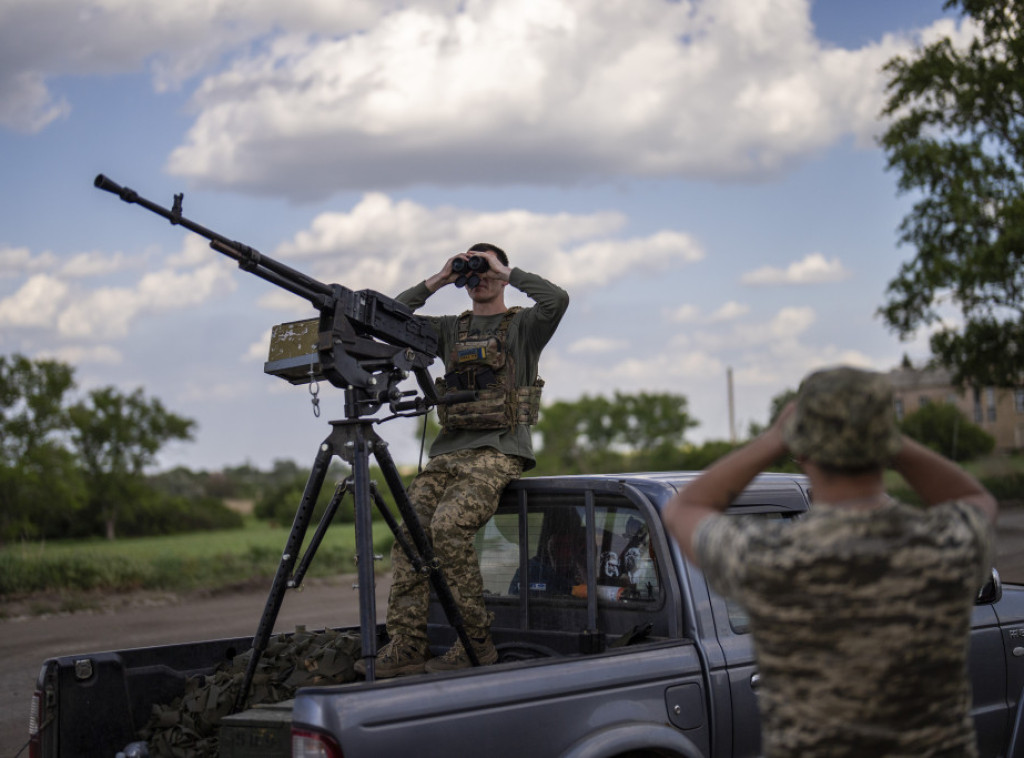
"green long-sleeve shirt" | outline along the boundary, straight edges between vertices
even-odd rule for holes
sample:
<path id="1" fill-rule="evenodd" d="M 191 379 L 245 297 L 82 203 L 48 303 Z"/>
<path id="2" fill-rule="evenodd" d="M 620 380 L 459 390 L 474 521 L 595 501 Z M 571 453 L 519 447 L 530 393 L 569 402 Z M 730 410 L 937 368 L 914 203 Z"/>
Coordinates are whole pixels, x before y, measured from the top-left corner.
<path id="1" fill-rule="evenodd" d="M 529 386 L 537 379 L 540 354 L 554 333 L 569 304 L 569 297 L 566 291 L 537 275 L 513 267 L 508 284 L 523 292 L 534 301 L 534 305 L 519 311 L 512 319 L 508 329 L 507 348 L 514 361 L 516 386 Z M 535 465 L 530 428 L 526 425 L 520 424 L 506 430 L 442 430 L 429 449 L 431 456 L 477 447 L 492 447 L 503 453 L 523 457 L 525 470 Z M 439 336 L 437 355 L 443 360 L 457 339 L 457 315 L 425 316 Z M 502 313 L 490 316 L 472 316 L 469 325 L 470 336 L 477 338 L 492 334 L 501 323 Z M 415 311 L 424 305 L 431 294 L 424 281 L 398 295 L 395 299 Z"/>

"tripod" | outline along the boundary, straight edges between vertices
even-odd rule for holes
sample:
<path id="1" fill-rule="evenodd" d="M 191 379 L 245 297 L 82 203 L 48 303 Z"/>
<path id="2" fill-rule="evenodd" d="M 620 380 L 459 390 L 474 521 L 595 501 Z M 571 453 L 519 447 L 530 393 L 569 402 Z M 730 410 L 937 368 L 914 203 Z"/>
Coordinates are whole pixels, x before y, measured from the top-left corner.
<path id="1" fill-rule="evenodd" d="M 331 421 L 331 431 L 319 447 L 299 505 L 253 642 L 252 651 L 233 712 L 243 711 L 260 657 L 267 647 L 287 589 L 299 586 L 344 495 L 351 490 L 354 502 L 362 654 L 366 664 L 366 680 L 371 683 L 375 679 L 376 631 L 376 609 L 372 530 L 371 498 L 416 571 L 428 575 L 449 622 L 455 629 L 473 666 L 480 665 L 469 639 L 459 610 L 424 529 L 416 516 L 387 445 L 373 429 L 374 420 L 359 416 L 356 396 L 358 389 L 346 388 L 346 420 Z M 312 518 L 314 507 L 335 454 L 351 465 L 352 475 L 338 486 L 294 574 L 299 552 Z M 371 452 L 382 472 L 412 541 L 405 539 L 399 525 L 370 479 L 369 460 Z"/>

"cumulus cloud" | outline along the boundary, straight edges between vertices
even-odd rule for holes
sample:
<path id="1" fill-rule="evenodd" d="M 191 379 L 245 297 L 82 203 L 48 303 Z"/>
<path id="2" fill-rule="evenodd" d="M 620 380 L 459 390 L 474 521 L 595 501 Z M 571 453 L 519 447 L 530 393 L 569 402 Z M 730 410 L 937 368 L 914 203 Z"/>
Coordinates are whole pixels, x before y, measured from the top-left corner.
<path id="1" fill-rule="evenodd" d="M 677 385 L 681 382 L 712 379 L 724 375 L 726 367 L 719 356 L 703 351 L 691 351 L 680 354 L 663 352 L 657 353 L 650 357 L 629 357 L 611 365 L 607 370 L 601 373 L 599 386 L 603 386 L 606 393 L 608 387 L 638 388 L 645 389 L 652 388 L 652 383 L 667 386 Z"/>
<path id="2" fill-rule="evenodd" d="M 733 321 L 748 313 L 750 309 L 749 305 L 742 304 L 735 301 L 730 301 L 720 306 L 709 318 L 713 322 Z"/>
<path id="3" fill-rule="evenodd" d="M 61 267 L 60 272 L 64 277 L 73 278 L 78 278 L 107 275 L 115 273 L 135 264 L 135 261 L 124 254 L 119 252 L 109 255 L 94 251 L 95 252 L 80 253 L 73 256 Z"/>
<path id="4" fill-rule="evenodd" d="M 767 328 L 774 337 L 781 338 L 788 338 L 803 333 L 816 321 L 816 315 L 814 309 L 810 307 L 787 307 L 781 309 L 771 321 L 767 324 Z"/>
<path id="5" fill-rule="evenodd" d="M 813 308 L 804 306 L 783 307 L 767 320 L 761 319 L 752 322 L 736 319 L 720 323 L 720 325 L 728 324 L 728 329 L 704 328 L 691 334 L 692 341 L 702 349 L 713 352 L 727 350 L 758 348 L 765 345 L 794 341 L 816 322 L 816 314 Z"/>
<path id="6" fill-rule="evenodd" d="M 397 0 L 347 0 L 343 3 L 326 0 L 291 0 L 285 4 L 272 0 L 209 0 L 199 3 L 166 2 L 162 0 L 134 0 L 125 3 L 106 0 L 5 0 L 0 6 L 0 126 L 32 134 L 70 113 L 74 105 L 63 95 L 51 89 L 51 79 L 63 75 L 131 73 L 149 68 L 156 91 L 174 89 L 217 64 L 223 55 L 246 49 L 250 43 L 272 33 L 343 35 L 371 26 L 401 3 Z M 445 10 L 452 8 L 452 0 L 418 0 L 418 4 Z"/>
<path id="7" fill-rule="evenodd" d="M 0 124 L 13 130 L 25 133 L 36 133 L 53 122 L 69 115 L 72 107 L 64 97 L 53 95 L 48 89 L 44 75 L 35 71 L 22 71 L 4 72 L 0 69 Z"/>
<path id="8" fill-rule="evenodd" d="M 750 312 L 750 306 L 734 301 L 728 301 L 720 306 L 707 316 L 702 315 L 700 308 L 691 304 L 686 304 L 664 311 L 665 318 L 672 323 L 689 324 L 696 324 L 700 323 L 711 324 L 734 321 Z"/>
<path id="9" fill-rule="evenodd" d="M 732 177 L 770 174 L 848 135 L 869 145 L 884 94 L 880 65 L 915 42 L 943 32 L 969 38 L 970 28 L 944 20 L 912 39 L 891 35 L 853 51 L 820 44 L 813 34 L 808 0 L 701 0 L 679 3 L 626 0 L 417 0 L 354 0 L 342 3 L 319 0 L 171 3 L 160 0 L 8 0 L 0 11 L 0 125 L 32 133 L 67 115 L 74 104 L 53 87 L 57 76 L 149 72 L 157 91 L 191 87 L 196 118 L 183 143 L 168 158 L 168 170 L 202 185 L 303 198 L 324 197 L 340 189 L 386 189 L 420 183 L 574 182 L 619 175 Z"/>
<path id="10" fill-rule="evenodd" d="M 848 278 L 850 274 L 837 257 L 827 261 L 821 253 L 811 253 L 801 260 L 792 263 L 784 269 L 767 266 L 743 274 L 741 282 L 747 285 L 814 284 L 838 282 Z"/>
<path id="11" fill-rule="evenodd" d="M 58 332 L 64 337 L 117 338 L 127 334 L 132 323 L 138 316 L 147 313 L 171 311 L 199 305 L 218 293 L 232 291 L 236 286 L 227 269 L 219 260 L 189 271 L 165 270 L 144 275 L 134 287 L 106 287 L 95 290 L 66 304 L 57 321 Z"/>
<path id="12" fill-rule="evenodd" d="M 628 347 L 628 343 L 624 340 L 601 337 L 588 337 L 576 341 L 568 347 L 569 354 L 599 354 L 610 353 Z"/>
<path id="13" fill-rule="evenodd" d="M 869 145 L 883 100 L 882 63 L 910 47 L 910 41 L 892 36 L 854 51 L 822 46 L 814 37 L 806 0 L 639 3 L 634 0 L 552 0 L 548 2 L 469 0 L 456 10 L 409 7 L 394 11 L 361 33 L 343 36 L 282 35 L 205 78 L 193 97 L 198 116 L 185 141 L 169 158 L 168 170 L 203 184 L 316 198 L 342 188 L 386 188 L 424 182 L 443 184 L 574 181 L 614 175 L 717 177 L 761 175 L 773 172 L 849 134 Z"/>
<path id="14" fill-rule="evenodd" d="M 816 352 L 820 361 L 839 354 L 833 347 L 824 350 L 804 345 L 801 339 L 816 319 L 814 310 L 808 307 L 795 306 L 781 308 L 767 318 L 743 319 L 749 309 L 727 321 L 705 319 L 701 329 L 673 338 L 670 350 L 659 350 L 637 356 L 636 351 L 624 352 L 619 360 L 613 361 L 602 355 L 599 363 L 588 364 L 585 371 L 567 364 L 561 381 L 573 387 L 582 379 L 588 386 L 622 388 L 662 389 L 683 382 L 724 378 L 728 360 L 745 367 L 748 372 L 786 363 L 790 356 L 800 356 L 799 366 L 810 365 Z M 613 339 L 595 336 L 580 339 L 567 352 L 586 358 L 591 351 L 575 349 L 576 345 L 604 345 Z M 734 304 L 729 303 L 726 309 L 733 310 Z M 545 355 L 545 364 L 553 360 Z M 744 381 L 752 381 L 752 375 L 748 375 Z"/>
<path id="15" fill-rule="evenodd" d="M 249 362 L 266 361 L 268 357 L 268 346 L 271 342 L 272 336 L 272 329 L 267 329 L 258 340 L 250 344 L 243 356 L 243 360 Z"/>
<path id="16" fill-rule="evenodd" d="M 664 314 L 666 319 L 674 323 L 695 323 L 700 317 L 700 310 L 697 306 L 690 304 L 686 304 L 667 310 Z"/>
<path id="17" fill-rule="evenodd" d="M 69 291 L 68 284 L 47 274 L 37 274 L 32 276 L 10 296 L 0 300 L 0 326 L 11 328 L 44 328 L 54 325 L 61 303 Z"/>
<path id="18" fill-rule="evenodd" d="M 817 318 L 813 309 L 801 306 L 789 306 L 765 313 L 751 311 L 730 321 L 713 322 L 708 318 L 698 318 L 699 327 L 669 341 L 669 350 L 629 350 L 613 355 L 567 350 L 544 355 L 541 368 L 551 390 L 572 398 L 584 392 L 608 395 L 615 390 L 675 392 L 687 396 L 693 416 L 701 420 L 701 427 L 690 435 L 691 439 L 723 438 L 729 427 L 727 372 L 732 369 L 735 393 L 737 431 L 742 435 L 750 421 L 766 422 L 772 396 L 788 388 L 795 388 L 806 373 L 822 367 L 843 364 L 886 371 L 892 364 L 847 346 L 821 342 L 808 333 Z"/>
<path id="19" fill-rule="evenodd" d="M 233 267 L 228 261 L 207 258 L 206 264 L 189 268 L 169 267 L 146 274 L 129 286 L 89 288 L 88 278 L 108 275 L 134 265 L 134 260 L 120 253 L 108 255 L 93 252 L 74 255 L 62 263 L 48 253 L 35 256 L 23 249 L 5 249 L 0 252 L 5 264 L 12 261 L 25 274 L 39 267 L 47 270 L 29 275 L 14 292 L 0 299 L 0 328 L 47 331 L 58 338 L 96 340 L 118 338 L 127 334 L 133 321 L 142 314 L 177 310 L 200 305 L 215 295 L 233 290 L 236 286 L 231 274 Z M 83 349 L 82 360 L 107 363 L 116 362 L 118 356 L 113 348 L 93 346 L 67 349 Z"/>
<path id="20" fill-rule="evenodd" d="M 308 227 L 277 248 L 274 255 L 289 261 L 312 260 L 314 276 L 329 281 L 338 281 L 353 289 L 368 287 L 386 292 L 396 291 L 437 271 L 447 258 L 477 242 L 490 241 L 507 251 L 512 265 L 541 272 L 564 287 L 598 287 L 626 274 L 647 273 L 695 263 L 705 258 L 703 250 L 693 238 L 679 231 L 664 230 L 642 237 L 616 238 L 628 221 L 619 212 L 598 212 L 589 214 L 541 213 L 519 209 L 491 212 L 447 206 L 430 208 L 408 200 L 396 201 L 381 193 L 366 194 L 350 211 L 322 213 Z M 280 305 L 293 309 L 279 295 L 269 294 L 260 301 L 269 306 Z"/>
<path id="21" fill-rule="evenodd" d="M 109 345 L 101 345 L 92 346 L 80 345 L 66 346 L 53 350 L 44 350 L 39 353 L 37 357 L 53 359 L 76 366 L 87 364 L 120 365 L 123 361 L 123 356 L 120 351 Z"/>
<path id="22" fill-rule="evenodd" d="M 56 262 L 56 257 L 50 252 L 43 252 L 35 256 L 28 247 L 6 247 L 0 246 L 0 277 L 10 277 L 50 270 Z"/>

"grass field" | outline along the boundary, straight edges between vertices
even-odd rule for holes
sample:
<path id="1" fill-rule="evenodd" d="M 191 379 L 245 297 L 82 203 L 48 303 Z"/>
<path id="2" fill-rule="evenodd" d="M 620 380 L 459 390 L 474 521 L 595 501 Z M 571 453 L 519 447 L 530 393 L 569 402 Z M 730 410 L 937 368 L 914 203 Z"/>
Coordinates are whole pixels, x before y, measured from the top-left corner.
<path id="1" fill-rule="evenodd" d="M 198 588 L 211 589 L 273 576 L 277 569 L 289 531 L 249 517 L 243 529 L 205 532 L 157 537 L 15 544 L 0 549 L 0 600 L 26 594 L 46 592 L 161 590 L 181 591 Z M 310 566 L 309 577 L 355 572 L 355 534 L 352 524 L 336 524 L 329 529 Z M 387 556 L 391 536 L 384 524 L 374 523 L 374 552 Z M 311 527 L 306 540 L 307 545 L 314 531 Z"/>

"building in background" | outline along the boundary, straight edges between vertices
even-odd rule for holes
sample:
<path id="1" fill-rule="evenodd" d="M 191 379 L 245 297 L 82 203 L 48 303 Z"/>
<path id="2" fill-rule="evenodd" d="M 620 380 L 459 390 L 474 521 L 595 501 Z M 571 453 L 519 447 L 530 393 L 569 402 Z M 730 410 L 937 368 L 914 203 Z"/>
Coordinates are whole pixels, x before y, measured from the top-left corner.
<path id="1" fill-rule="evenodd" d="M 1024 388 L 958 387 L 953 385 L 950 372 L 944 369 L 919 369 L 905 366 L 889 372 L 894 392 L 894 401 L 897 418 L 901 421 L 908 415 L 929 403 L 949 403 L 955 405 L 967 418 L 994 437 L 996 451 L 1006 452 L 1024 449 Z"/>

